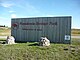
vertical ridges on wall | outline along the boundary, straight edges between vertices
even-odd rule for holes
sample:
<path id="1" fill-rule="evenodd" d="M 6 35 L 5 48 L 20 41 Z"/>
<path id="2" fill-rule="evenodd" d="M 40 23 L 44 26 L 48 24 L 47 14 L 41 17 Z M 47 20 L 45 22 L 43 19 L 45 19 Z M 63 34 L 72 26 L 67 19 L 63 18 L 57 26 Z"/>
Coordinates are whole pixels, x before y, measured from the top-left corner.
<path id="1" fill-rule="evenodd" d="M 15 37 L 16 41 L 28 42 L 29 41 L 34 41 L 38 42 L 40 38 L 40 37 L 44 36 L 48 38 L 50 41 L 50 42 L 59 43 L 71 43 L 71 40 L 67 40 L 65 40 L 65 36 L 68 35 L 70 36 L 70 39 L 71 39 L 71 16 L 64 16 L 62 17 L 43 17 L 29 18 L 12 18 L 11 23 L 11 35 Z M 32 25 L 20 24 L 23 23 L 37 23 L 35 22 L 44 23 L 49 23 L 45 25 Z M 16 23 L 18 25 L 15 27 L 12 25 L 14 24 Z M 53 25 L 50 25 L 50 22 L 53 23 L 53 24 Z M 41 29 L 41 31 L 36 30 L 38 29 Z M 33 29 L 31 30 L 26 30 L 28 29 Z M 55 25 L 54 23 L 56 23 Z"/>

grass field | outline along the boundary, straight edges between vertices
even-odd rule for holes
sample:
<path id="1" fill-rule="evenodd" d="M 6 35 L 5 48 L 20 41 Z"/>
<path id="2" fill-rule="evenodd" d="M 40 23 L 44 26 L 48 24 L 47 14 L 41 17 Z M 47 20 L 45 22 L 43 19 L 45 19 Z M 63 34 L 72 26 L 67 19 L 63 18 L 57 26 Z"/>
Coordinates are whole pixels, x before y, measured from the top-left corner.
<path id="1" fill-rule="evenodd" d="M 32 42 L 23 43 L 19 43 L 12 45 L 6 45 L 1 43 L 5 42 L 5 39 L 0 39 L 0 60 L 80 60 L 80 39 L 73 39 L 71 40 L 71 44 L 58 44 L 50 43 L 52 44 L 48 47 L 37 46 L 39 45 L 37 44 L 39 43 L 35 42 L 30 43 Z M 0 36 L 6 36 L 10 35 L 10 29 L 0 29 Z M 80 30 L 72 30 L 72 36 L 73 35 L 79 35 L 79 31 Z M 73 33 L 74 32 L 78 32 L 78 33 Z M 8 34 L 3 34 L 3 33 L 7 33 Z"/>
<path id="2" fill-rule="evenodd" d="M 24 43 L 19 43 L 12 45 L 1 45 L 0 43 L 0 60 L 80 60 L 80 39 L 72 39 L 72 44 L 58 44 L 50 43 L 52 44 L 48 47 L 44 47 L 40 46 L 37 45 L 37 42 L 29 43 L 30 42 Z M 3 38 L 2 42 L 4 40 L 5 41 Z"/>
<path id="3" fill-rule="evenodd" d="M 80 36 L 80 29 L 72 29 L 71 32 L 72 35 L 77 36 L 75 35 L 79 36 L 78 35 Z"/>
<path id="4" fill-rule="evenodd" d="M 11 34 L 11 29 L 9 28 L 0 28 L 0 36 L 10 36 Z"/>

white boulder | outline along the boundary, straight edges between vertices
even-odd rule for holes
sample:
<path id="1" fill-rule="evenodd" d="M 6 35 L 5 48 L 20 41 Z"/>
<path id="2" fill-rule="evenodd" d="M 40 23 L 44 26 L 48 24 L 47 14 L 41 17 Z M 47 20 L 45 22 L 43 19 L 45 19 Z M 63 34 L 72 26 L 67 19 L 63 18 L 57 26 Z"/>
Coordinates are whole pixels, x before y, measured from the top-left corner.
<path id="1" fill-rule="evenodd" d="M 9 44 L 15 44 L 15 38 L 12 36 L 7 36 L 6 43 Z"/>
<path id="2" fill-rule="evenodd" d="M 49 46 L 50 45 L 50 41 L 45 37 L 41 37 L 40 42 L 39 40 L 39 45 L 42 46 Z"/>

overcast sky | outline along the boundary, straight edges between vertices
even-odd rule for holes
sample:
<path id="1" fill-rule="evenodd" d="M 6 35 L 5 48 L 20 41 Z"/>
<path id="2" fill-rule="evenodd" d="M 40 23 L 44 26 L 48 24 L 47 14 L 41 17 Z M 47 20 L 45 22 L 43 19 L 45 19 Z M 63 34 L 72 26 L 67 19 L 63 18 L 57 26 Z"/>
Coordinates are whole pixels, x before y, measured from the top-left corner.
<path id="1" fill-rule="evenodd" d="M 80 30 L 80 0 L 0 0 L 0 25 L 1 25 L 11 26 L 11 18 L 15 18 L 19 17 L 17 18 L 21 17 L 19 18 L 24 17 L 22 18 L 27 17 L 38 17 L 36 16 L 40 17 L 43 16 L 41 17 L 45 17 L 50 16 L 48 17 L 52 16 L 50 17 L 55 16 L 72 16 L 72 28 L 79 28 Z"/>

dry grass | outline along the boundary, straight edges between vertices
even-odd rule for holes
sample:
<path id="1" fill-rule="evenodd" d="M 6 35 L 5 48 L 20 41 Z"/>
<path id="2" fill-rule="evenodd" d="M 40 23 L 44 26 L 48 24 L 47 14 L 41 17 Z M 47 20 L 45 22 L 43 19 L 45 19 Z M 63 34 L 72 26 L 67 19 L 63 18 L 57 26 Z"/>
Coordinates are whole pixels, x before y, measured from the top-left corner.
<path id="1" fill-rule="evenodd" d="M 11 34 L 11 29 L 10 28 L 4 29 L 6 28 L 0 28 L 0 36 L 10 36 Z"/>
<path id="2" fill-rule="evenodd" d="M 80 29 L 72 29 L 71 32 L 72 35 L 76 36 L 80 36 Z"/>

